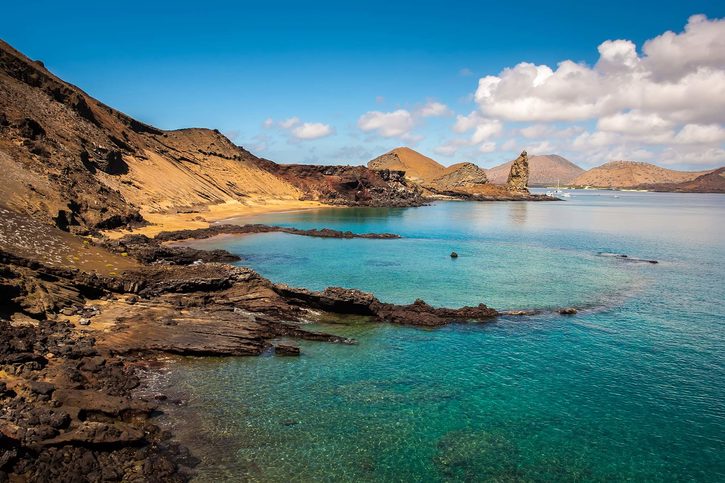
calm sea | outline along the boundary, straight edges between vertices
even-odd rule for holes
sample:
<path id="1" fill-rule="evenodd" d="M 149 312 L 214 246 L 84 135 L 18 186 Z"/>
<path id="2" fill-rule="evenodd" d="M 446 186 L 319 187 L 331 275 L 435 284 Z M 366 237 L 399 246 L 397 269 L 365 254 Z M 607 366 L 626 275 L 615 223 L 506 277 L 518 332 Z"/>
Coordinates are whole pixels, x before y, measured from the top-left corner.
<path id="1" fill-rule="evenodd" d="M 335 319 L 309 327 L 357 338 L 358 346 L 303 342 L 300 358 L 255 357 L 224 359 L 193 359 L 176 362 L 167 381 L 190 398 L 186 410 L 196 415 L 193 434 L 201 458 L 198 481 L 624 481 L 725 481 L 725 195 L 709 195 L 576 191 L 568 201 L 544 203 L 492 203 L 440 202 L 426 207 L 402 209 L 332 209 L 274 214 L 239 220 L 305 228 L 330 228 L 360 232 L 393 232 L 404 236 L 398 240 L 341 240 L 270 234 L 199 241 L 193 246 L 226 249 L 244 257 L 243 263 L 276 282 L 316 289 L 334 285 L 369 290 L 386 302 L 409 303 L 420 297 L 434 305 L 451 307 L 482 302 L 499 309 L 541 309 L 570 306 L 584 309 L 574 316 L 503 317 L 490 324 L 459 324 L 433 330 L 370 323 L 360 318 Z M 640 263 L 600 254 L 606 252 L 657 260 L 658 264 Z"/>

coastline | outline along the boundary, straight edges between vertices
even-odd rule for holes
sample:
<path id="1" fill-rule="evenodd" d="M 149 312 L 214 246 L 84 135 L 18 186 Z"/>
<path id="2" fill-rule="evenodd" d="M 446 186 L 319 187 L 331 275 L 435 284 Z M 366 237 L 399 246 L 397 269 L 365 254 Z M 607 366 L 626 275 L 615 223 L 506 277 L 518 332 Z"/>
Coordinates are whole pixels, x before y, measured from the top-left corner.
<path id="1" fill-rule="evenodd" d="M 144 218 L 148 221 L 147 225 L 125 229 L 104 230 L 102 234 L 111 239 L 117 239 L 130 234 L 136 234 L 152 237 L 163 231 L 173 231 L 206 228 L 213 224 L 244 217 L 254 216 L 269 213 L 296 211 L 333 207 L 334 206 L 315 201 L 289 200 L 282 200 L 274 199 L 265 201 L 260 199 L 244 203 L 234 201 L 218 204 L 211 204 L 199 209 L 181 213 L 160 213 L 142 209 L 141 212 Z"/>

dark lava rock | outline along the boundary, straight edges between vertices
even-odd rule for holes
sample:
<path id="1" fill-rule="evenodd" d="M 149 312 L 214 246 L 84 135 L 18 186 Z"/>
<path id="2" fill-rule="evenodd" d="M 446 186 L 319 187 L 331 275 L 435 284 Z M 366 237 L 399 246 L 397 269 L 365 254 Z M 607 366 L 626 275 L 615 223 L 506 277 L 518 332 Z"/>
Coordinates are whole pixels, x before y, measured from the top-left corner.
<path id="1" fill-rule="evenodd" d="M 576 308 L 570 307 L 566 307 L 568 308 L 563 308 L 559 310 L 559 313 L 563 315 L 572 315 L 577 313 L 578 312 Z"/>
<path id="2" fill-rule="evenodd" d="M 107 447 L 111 445 L 125 445 L 138 443 L 144 440 L 144 432 L 130 425 L 118 422 L 113 423 L 109 423 L 90 421 L 84 421 L 78 427 L 71 431 L 66 432 L 56 437 L 42 441 L 42 446 L 61 446 L 69 444 L 80 444 L 86 446 L 91 446 L 98 445 L 103 447 Z"/>
<path id="3" fill-rule="evenodd" d="M 46 396 L 52 394 L 55 389 L 55 385 L 51 383 L 39 381 L 29 381 L 28 386 L 31 392 L 35 394 L 44 395 Z"/>
<path id="4" fill-rule="evenodd" d="M 458 254 L 454 251 L 452 253 L 451 251 L 450 257 L 453 258 L 458 258 Z"/>
<path id="5" fill-rule="evenodd" d="M 287 345 L 279 344 L 274 347 L 274 351 L 275 355 L 282 356 L 299 356 L 301 351 L 299 347 Z"/>

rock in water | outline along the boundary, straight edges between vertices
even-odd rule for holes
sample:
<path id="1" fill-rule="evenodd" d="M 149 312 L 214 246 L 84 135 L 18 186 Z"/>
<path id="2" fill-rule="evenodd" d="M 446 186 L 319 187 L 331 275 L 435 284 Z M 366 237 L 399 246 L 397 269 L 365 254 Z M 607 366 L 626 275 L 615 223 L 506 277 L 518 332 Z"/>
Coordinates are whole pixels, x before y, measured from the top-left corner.
<path id="1" fill-rule="evenodd" d="M 452 253 L 451 251 L 450 257 L 453 258 L 458 258 L 458 254 L 454 251 Z"/>
<path id="2" fill-rule="evenodd" d="M 528 192 L 527 188 L 529 175 L 529 171 L 528 156 L 526 151 L 522 151 L 519 157 L 512 164 L 507 182 L 507 186 L 513 191 Z"/>

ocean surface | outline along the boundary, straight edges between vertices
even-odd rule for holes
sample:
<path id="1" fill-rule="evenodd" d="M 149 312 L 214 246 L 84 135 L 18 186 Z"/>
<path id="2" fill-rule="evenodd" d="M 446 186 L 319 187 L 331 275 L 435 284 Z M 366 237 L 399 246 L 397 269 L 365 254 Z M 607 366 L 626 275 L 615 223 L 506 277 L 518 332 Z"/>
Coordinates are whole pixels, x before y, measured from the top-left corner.
<path id="1" fill-rule="evenodd" d="M 371 323 L 362 318 L 333 319 L 309 328 L 357 338 L 355 347 L 303 341 L 300 358 L 266 357 L 176 360 L 165 381 L 189 401 L 183 410 L 195 418 L 187 435 L 201 459 L 197 481 L 725 481 L 725 195 L 576 191 L 568 201 L 539 203 L 505 202 L 492 203 L 440 202 L 425 207 L 401 209 L 337 208 L 274 214 L 236 220 L 296 227 L 398 233 L 400 240 L 336 240 L 277 234 L 217 238 L 193 243 L 198 248 L 224 248 L 243 257 L 242 263 L 274 281 L 316 289 L 338 285 L 370 291 L 386 302 L 409 303 L 420 297 L 433 305 L 453 307 L 483 302 L 497 309 L 552 309 L 571 305 L 581 309 L 574 317 L 551 313 L 530 317 L 503 317 L 489 324 L 458 324 L 431 330 Z M 625 254 L 632 258 L 658 260 L 657 265 L 605 255 Z"/>

